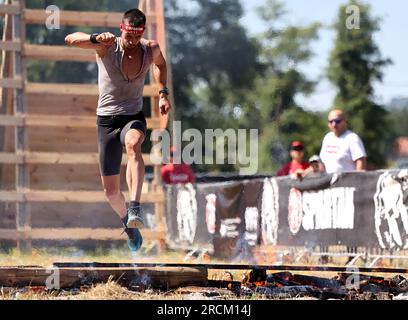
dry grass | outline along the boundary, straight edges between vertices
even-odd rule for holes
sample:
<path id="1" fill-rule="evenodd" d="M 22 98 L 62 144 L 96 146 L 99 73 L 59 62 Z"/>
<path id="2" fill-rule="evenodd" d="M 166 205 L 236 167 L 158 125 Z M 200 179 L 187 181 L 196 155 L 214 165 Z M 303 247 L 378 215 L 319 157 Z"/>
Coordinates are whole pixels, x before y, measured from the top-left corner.
<path id="1" fill-rule="evenodd" d="M 208 296 L 208 288 L 191 290 L 187 289 L 162 292 L 155 290 L 149 290 L 138 292 L 130 290 L 111 280 L 106 283 L 93 285 L 92 287 L 83 287 L 79 289 L 54 291 L 50 292 L 40 288 L 0 288 L 0 300 L 89 300 L 163 300 L 226 299 L 230 300 L 241 299 L 266 299 L 260 296 L 237 297 L 222 291 Z M 136 254 L 130 254 L 127 248 L 106 250 L 86 251 L 75 248 L 61 250 L 51 249 L 35 249 L 29 254 L 14 250 L 6 252 L 0 250 L 0 266 L 34 266 L 49 267 L 54 262 L 100 262 L 113 263 L 117 262 L 152 263 L 233 263 L 230 262 L 206 258 L 183 261 L 187 254 L 183 251 L 168 251 L 161 255 L 147 254 L 140 253 Z M 319 265 L 317 258 L 309 257 L 304 261 L 295 261 L 289 257 L 282 263 L 290 265 Z M 385 260 L 378 266 L 385 267 L 407 267 L 408 261 Z M 209 279 L 220 280 L 224 278 L 224 270 L 209 270 Z M 331 278 L 337 274 L 333 272 L 294 272 L 322 277 Z M 234 280 L 240 281 L 243 276 L 244 270 L 230 270 Z M 328 265 L 344 265 L 346 258 L 336 258 Z M 258 262 L 262 264 L 272 264 L 277 261 L 272 256 L 270 261 L 264 260 Z M 234 261 L 234 263 L 251 264 L 247 261 Z M 377 274 L 387 278 L 393 276 L 389 274 Z"/>

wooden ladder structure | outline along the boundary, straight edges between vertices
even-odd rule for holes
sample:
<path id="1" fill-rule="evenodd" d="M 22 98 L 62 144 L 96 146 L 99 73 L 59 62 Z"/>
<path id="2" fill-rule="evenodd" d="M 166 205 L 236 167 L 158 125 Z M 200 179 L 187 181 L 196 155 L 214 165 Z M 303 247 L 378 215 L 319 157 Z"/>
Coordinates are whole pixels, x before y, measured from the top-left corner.
<path id="1" fill-rule="evenodd" d="M 27 81 L 26 61 L 30 59 L 56 61 L 95 62 L 95 53 L 91 50 L 86 50 L 59 45 L 47 46 L 26 43 L 25 33 L 27 24 L 45 24 L 48 15 L 46 10 L 26 9 L 24 0 L 9 0 L 0 5 L 0 14 L 4 16 L 4 32 L 0 47 L 3 53 L 0 86 L 2 90 L 2 106 L 0 110 L 0 151 L 0 166 L 14 166 L 15 170 L 0 170 L 0 185 L 8 179 L 14 180 L 14 190 L 0 190 L 0 203 L 15 204 L 15 217 L 16 229 L 8 228 L 0 228 L 0 239 L 16 241 L 20 249 L 31 249 L 32 240 L 58 240 L 63 239 L 86 240 L 126 240 L 119 228 L 52 228 L 32 228 L 32 206 L 41 202 L 53 203 L 57 208 L 60 203 L 80 204 L 85 203 L 107 203 L 102 188 L 94 190 L 78 190 L 74 188 L 59 189 L 51 185 L 47 188 L 36 189 L 31 186 L 38 178 L 30 180 L 34 173 L 30 166 L 49 168 L 49 174 L 58 175 L 57 165 L 71 165 L 71 172 L 75 171 L 75 166 L 98 166 L 98 152 L 69 152 L 49 150 L 34 150 L 41 142 L 33 145 L 32 141 L 42 139 L 42 145 L 52 143 L 46 139 L 48 135 L 57 135 L 60 130 L 74 134 L 78 130 L 87 130 L 96 136 L 95 125 L 95 110 L 98 92 L 97 85 L 91 84 L 51 83 L 35 83 Z M 153 203 L 155 210 L 155 229 L 141 229 L 144 240 L 152 240 L 159 244 L 159 249 L 164 247 L 166 230 L 164 218 L 165 195 L 161 186 L 160 167 L 151 163 L 149 154 L 142 154 L 146 165 L 154 167 L 154 179 L 148 188 L 148 192 L 142 193 L 142 203 Z M 60 11 L 60 25 L 103 27 L 119 27 L 123 13 Z M 146 37 L 158 40 L 164 54 L 166 53 L 163 6 L 162 0 L 141 1 L 139 6 L 147 15 L 149 33 Z M 146 120 L 149 130 L 166 128 L 168 119 L 158 113 L 158 87 L 155 83 L 150 72 L 150 84 L 145 86 L 144 94 L 145 98 L 150 98 L 151 117 Z M 0 220 L 3 214 L 0 207 Z M 125 154 L 122 165 L 126 163 Z"/>

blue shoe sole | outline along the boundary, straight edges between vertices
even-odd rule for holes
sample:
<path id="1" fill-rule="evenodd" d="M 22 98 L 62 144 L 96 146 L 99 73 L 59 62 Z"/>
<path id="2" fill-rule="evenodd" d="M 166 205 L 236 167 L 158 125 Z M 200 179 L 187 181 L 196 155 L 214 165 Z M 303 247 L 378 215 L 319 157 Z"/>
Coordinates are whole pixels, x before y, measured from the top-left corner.
<path id="1" fill-rule="evenodd" d="M 127 242 L 129 249 L 134 252 L 139 250 L 141 248 L 143 241 L 142 235 L 138 229 L 131 229 L 132 231 L 132 239 L 129 238 Z"/>
<path id="2" fill-rule="evenodd" d="M 142 220 L 136 218 L 134 219 L 129 218 L 128 222 L 127 223 L 127 227 L 130 228 L 144 228 L 144 224 Z"/>

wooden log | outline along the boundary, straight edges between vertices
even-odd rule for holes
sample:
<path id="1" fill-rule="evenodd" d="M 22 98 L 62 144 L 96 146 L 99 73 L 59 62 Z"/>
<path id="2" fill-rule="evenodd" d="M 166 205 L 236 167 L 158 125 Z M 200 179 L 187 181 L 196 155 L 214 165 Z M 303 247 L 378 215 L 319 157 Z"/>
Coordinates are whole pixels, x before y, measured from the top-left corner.
<path id="1" fill-rule="evenodd" d="M 110 280 L 117 281 L 121 284 L 129 286 L 135 286 L 150 287 L 160 289 L 170 289 L 188 285 L 205 285 L 209 276 L 206 268 L 177 267 L 131 268 L 49 268 L 49 269 L 38 267 L 0 267 L 0 286 L 5 287 L 14 287 L 37 286 L 47 287 L 51 289 L 78 287 L 82 285 L 90 285 L 98 283 L 105 283 Z"/>

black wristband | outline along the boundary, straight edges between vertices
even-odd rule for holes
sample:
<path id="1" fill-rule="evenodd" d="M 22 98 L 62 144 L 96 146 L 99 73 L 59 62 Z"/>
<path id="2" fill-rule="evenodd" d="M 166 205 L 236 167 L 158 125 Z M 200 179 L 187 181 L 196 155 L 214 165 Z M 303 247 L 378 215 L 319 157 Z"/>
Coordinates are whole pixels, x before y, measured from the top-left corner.
<path id="1" fill-rule="evenodd" d="M 94 33 L 90 35 L 90 42 L 95 44 L 98 43 L 99 43 L 96 38 L 99 34 L 98 33 Z"/>
<path id="2" fill-rule="evenodd" d="M 169 95 L 169 89 L 166 87 L 165 87 L 159 91 L 159 94 L 163 94 L 161 93 L 168 95 Z"/>

